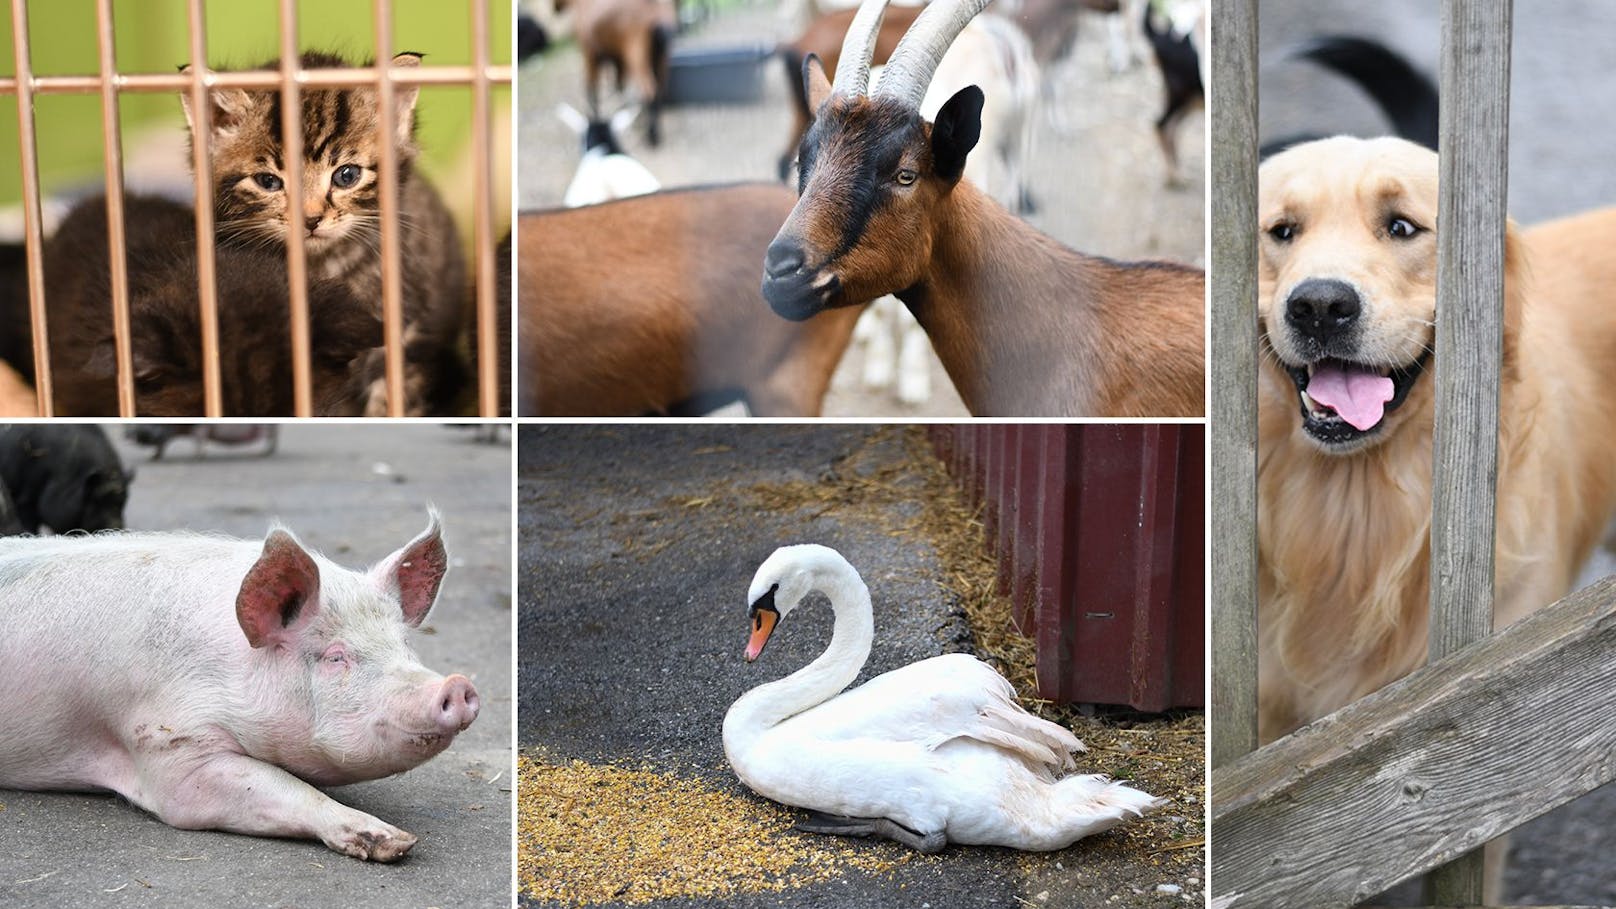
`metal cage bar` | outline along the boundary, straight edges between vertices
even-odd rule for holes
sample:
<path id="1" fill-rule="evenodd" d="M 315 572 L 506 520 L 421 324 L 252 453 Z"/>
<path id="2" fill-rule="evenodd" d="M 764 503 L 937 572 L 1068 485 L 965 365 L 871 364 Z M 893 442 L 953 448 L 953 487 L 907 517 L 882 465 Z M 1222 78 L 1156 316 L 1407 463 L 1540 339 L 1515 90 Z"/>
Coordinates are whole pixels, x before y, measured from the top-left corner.
<path id="1" fill-rule="evenodd" d="M 18 106 L 19 136 L 25 235 L 25 255 L 28 278 L 35 376 L 35 387 L 40 416 L 53 416 L 54 402 L 50 365 L 43 282 L 43 231 L 36 141 L 27 9 L 27 0 L 12 0 L 12 18 Z"/>
<path id="2" fill-rule="evenodd" d="M 219 351 L 219 340 L 211 152 L 213 112 L 209 88 L 213 84 L 207 64 L 204 0 L 189 0 L 191 99 L 196 122 L 192 144 L 195 187 L 194 207 L 203 371 L 204 415 L 213 419 L 221 416 L 223 411 Z"/>
<path id="3" fill-rule="evenodd" d="M 404 416 L 404 331 L 402 305 L 402 283 L 399 273 L 401 254 L 398 217 L 400 204 L 398 179 L 399 159 L 396 137 L 391 118 L 396 102 L 395 85 L 392 80 L 392 10 L 390 0 L 375 0 L 374 21 L 376 32 L 376 66 L 378 106 L 381 111 L 379 170 L 380 174 L 379 211 L 381 222 L 383 333 L 385 359 L 386 415 L 392 417 Z"/>
<path id="4" fill-rule="evenodd" d="M 475 256 L 476 332 L 472 340 L 477 352 L 478 415 L 485 417 L 499 417 L 498 342 L 496 327 L 496 264 L 494 260 L 495 239 L 493 235 L 493 159 L 490 145 L 491 115 L 491 86 L 487 75 L 488 61 L 489 18 L 487 4 L 479 0 L 471 2 L 473 54 L 475 74 L 473 88 L 473 139 L 475 168 L 473 246 Z"/>
<path id="5" fill-rule="evenodd" d="M 20 80 L 26 82 L 33 94 L 84 94 L 100 92 L 102 77 L 81 75 L 31 76 L 26 78 L 0 77 L 0 95 L 18 93 Z M 392 77 L 396 85 L 471 85 L 479 75 L 477 67 L 441 65 L 415 71 L 400 71 Z M 377 78 L 367 69 L 340 68 L 300 70 L 297 79 L 304 87 L 368 87 L 377 84 Z M 158 93 L 190 89 L 193 80 L 191 76 L 172 74 L 118 74 L 112 80 L 120 93 L 141 92 Z M 283 75 L 275 70 L 213 72 L 207 83 L 214 88 L 279 89 Z M 481 72 L 492 83 L 511 83 L 513 68 L 508 65 L 486 64 Z"/>
<path id="6" fill-rule="evenodd" d="M 129 304 L 129 287 L 126 250 L 120 109 L 115 83 L 116 65 L 112 0 L 97 0 L 98 45 L 102 101 L 110 277 L 118 413 L 123 417 L 136 416 L 136 405 Z"/>
<path id="7" fill-rule="evenodd" d="M 499 416 L 497 278 L 493 221 L 492 86 L 513 83 L 514 66 L 490 63 L 490 18 L 486 0 L 471 0 L 473 65 L 401 69 L 390 67 L 393 14 L 391 0 L 374 0 L 378 66 L 368 69 L 302 69 L 299 61 L 297 0 L 279 0 L 281 64 L 275 71 L 213 72 L 207 68 L 204 0 L 187 0 L 191 69 L 184 73 L 130 74 L 117 71 L 111 0 L 97 0 L 99 69 L 98 75 L 35 76 L 31 69 L 26 0 L 11 0 L 16 74 L 0 80 L 0 94 L 17 96 L 35 391 L 41 416 L 55 414 L 43 275 L 43 230 L 34 105 L 36 95 L 99 94 L 102 99 L 114 331 L 119 415 L 136 415 L 130 319 L 118 95 L 125 93 L 189 92 L 198 117 L 193 152 L 205 417 L 222 416 L 211 148 L 212 90 L 230 88 L 280 91 L 282 98 L 282 138 L 287 154 L 288 186 L 299 187 L 302 167 L 301 100 L 305 88 L 375 87 L 384 110 L 392 107 L 398 86 L 468 85 L 473 91 L 474 247 L 478 413 L 484 417 Z M 397 136 L 389 128 L 380 137 L 384 344 L 389 417 L 404 414 L 404 333 L 400 263 Z M 307 286 L 307 257 L 302 235 L 289 230 L 287 253 L 295 417 L 312 416 L 312 342 Z"/>
<path id="8" fill-rule="evenodd" d="M 279 22 L 281 32 L 280 55 L 282 134 L 288 206 L 286 251 L 293 389 L 293 413 L 299 417 L 312 416 L 312 360 L 305 238 L 290 210 L 294 190 L 300 200 L 303 192 L 304 164 L 302 113 L 302 87 L 299 82 L 301 63 L 298 47 L 298 21 L 297 0 L 281 0 Z"/>

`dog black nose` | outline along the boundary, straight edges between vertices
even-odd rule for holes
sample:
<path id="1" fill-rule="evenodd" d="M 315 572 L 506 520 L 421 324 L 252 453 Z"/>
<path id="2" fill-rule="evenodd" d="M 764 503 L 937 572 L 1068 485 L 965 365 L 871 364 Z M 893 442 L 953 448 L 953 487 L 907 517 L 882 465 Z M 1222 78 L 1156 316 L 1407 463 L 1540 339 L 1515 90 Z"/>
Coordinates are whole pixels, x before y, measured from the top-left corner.
<path id="1" fill-rule="evenodd" d="M 1320 342 L 1327 341 L 1353 328 L 1361 312 L 1361 303 L 1358 293 L 1343 281 L 1331 279 L 1307 279 L 1293 289 L 1287 302 L 1286 321 L 1297 333 Z"/>
<path id="2" fill-rule="evenodd" d="M 801 247 L 792 242 L 776 240 L 767 249 L 765 261 L 765 271 L 770 278 L 779 279 L 787 276 L 801 269 L 804 262 L 804 256 Z"/>

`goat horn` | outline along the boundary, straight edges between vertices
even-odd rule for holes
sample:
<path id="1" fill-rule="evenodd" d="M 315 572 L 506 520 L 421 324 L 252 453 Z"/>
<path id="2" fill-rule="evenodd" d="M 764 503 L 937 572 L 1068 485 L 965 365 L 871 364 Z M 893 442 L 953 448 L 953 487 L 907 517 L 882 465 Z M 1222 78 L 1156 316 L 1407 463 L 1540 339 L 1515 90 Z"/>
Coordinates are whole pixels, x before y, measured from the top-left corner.
<path id="1" fill-rule="evenodd" d="M 857 98 L 865 94 L 868 85 L 871 61 L 888 0 L 863 0 L 845 36 L 832 90 L 834 94 Z"/>
<path id="2" fill-rule="evenodd" d="M 949 47 L 974 16 L 988 5 L 989 0 L 934 0 L 920 14 L 891 54 L 876 91 L 877 95 L 901 101 L 913 110 L 918 110 L 937 67 Z"/>

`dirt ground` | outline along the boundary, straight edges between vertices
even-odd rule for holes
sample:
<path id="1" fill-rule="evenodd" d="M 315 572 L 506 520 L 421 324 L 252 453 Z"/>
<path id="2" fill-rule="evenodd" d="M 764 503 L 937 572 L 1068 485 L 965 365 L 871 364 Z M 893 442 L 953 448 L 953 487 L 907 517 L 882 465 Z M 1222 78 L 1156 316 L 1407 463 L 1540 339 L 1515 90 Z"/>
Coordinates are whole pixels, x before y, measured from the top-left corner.
<path id="1" fill-rule="evenodd" d="M 1026 219 L 1041 230 L 1083 252 L 1123 258 L 1165 258 L 1204 265 L 1205 117 L 1195 113 L 1184 124 L 1179 138 L 1181 182 L 1171 186 L 1152 125 L 1162 106 L 1161 77 L 1152 60 L 1115 75 L 1107 69 L 1103 19 L 1085 16 L 1073 56 L 1050 70 L 1055 98 L 1037 119 L 1028 183 L 1040 209 Z M 637 124 L 625 145 L 666 187 L 772 179 L 791 124 L 785 69 L 775 57 L 764 64 L 764 99 L 751 105 L 699 105 L 669 108 L 663 118 L 664 142 L 659 149 L 649 149 Z M 559 206 L 579 158 L 578 141 L 553 112 L 561 101 L 583 110 L 582 61 L 569 42 L 525 64 L 518 76 L 518 205 L 521 210 Z M 966 413 L 940 364 L 932 357 L 933 398 L 913 408 L 886 391 L 862 387 L 862 348 L 855 344 L 845 356 L 826 401 L 826 416 L 960 416 Z M 772 46 L 798 30 L 770 3 L 755 2 L 732 7 L 678 37 L 676 48 L 744 44 Z"/>
<path id="2" fill-rule="evenodd" d="M 418 835 L 419 841 L 407 858 L 394 865 L 363 863 L 330 851 L 317 841 L 265 839 L 217 832 L 176 830 L 111 795 L 0 791 L 0 905 L 11 909 L 92 906 L 218 907 L 413 906 L 505 907 L 510 900 L 511 698 L 510 657 L 510 443 L 479 444 L 473 433 L 435 425 L 295 425 L 282 426 L 278 453 L 265 459 L 238 449 L 211 448 L 200 461 L 187 440 L 179 440 L 158 463 L 122 439 L 120 426 L 109 431 L 126 464 L 136 470 L 125 518 L 130 529 L 207 531 L 260 539 L 278 517 L 307 544 L 350 568 L 372 565 L 423 529 L 429 503 L 440 507 L 451 566 L 433 611 L 411 641 L 426 666 L 442 673 L 463 672 L 476 684 L 484 707 L 477 721 L 440 756 L 400 776 L 330 790 L 336 799 Z"/>
<path id="3" fill-rule="evenodd" d="M 1000 648 L 991 611 L 977 611 L 973 592 L 992 587 L 992 563 L 979 555 L 979 530 L 919 432 L 899 427 L 728 424 L 695 426 L 617 425 L 524 426 L 519 447 L 518 741 L 523 763 L 518 835 L 518 883 L 524 907 L 625 906 L 749 909 L 783 906 L 849 909 L 1199 905 L 1203 898 L 1204 721 L 1201 714 L 1084 716 L 1031 700 L 1029 707 L 1070 725 L 1092 750 L 1078 757 L 1083 772 L 1105 772 L 1172 801 L 1154 814 L 1050 854 L 953 845 L 936 856 L 920 856 L 893 844 L 793 832 L 802 815 L 755 796 L 736 779 L 720 746 L 724 711 L 746 690 L 805 665 L 828 644 L 831 622 L 820 597 L 791 615 L 756 665 L 740 659 L 747 631 L 745 590 L 758 564 L 779 544 L 821 541 L 845 554 L 869 584 L 876 612 L 877 640 L 859 681 L 919 659 L 957 650 L 1017 662 Z M 1026 665 L 997 662 L 1011 679 L 1022 678 Z"/>

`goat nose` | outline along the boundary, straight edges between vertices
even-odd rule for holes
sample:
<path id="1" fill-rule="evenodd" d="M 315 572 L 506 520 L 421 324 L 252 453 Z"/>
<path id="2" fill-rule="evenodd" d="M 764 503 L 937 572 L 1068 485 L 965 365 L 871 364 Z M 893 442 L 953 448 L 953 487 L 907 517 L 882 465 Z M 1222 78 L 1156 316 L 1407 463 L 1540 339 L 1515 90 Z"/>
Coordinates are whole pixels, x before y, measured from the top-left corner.
<path id="1" fill-rule="evenodd" d="M 1326 341 L 1347 331 L 1354 327 L 1361 312 L 1361 301 L 1357 292 L 1345 282 L 1333 279 L 1308 279 L 1297 285 L 1287 299 L 1286 322 L 1297 332 L 1316 341 Z"/>
<path id="2" fill-rule="evenodd" d="M 802 249 L 794 243 L 776 240 L 767 249 L 765 261 L 765 271 L 770 278 L 777 279 L 786 277 L 800 270 L 804 264 L 804 257 Z"/>
<path id="3" fill-rule="evenodd" d="M 451 733 L 467 729 L 476 718 L 480 709 L 480 700 L 472 683 L 464 675 L 454 674 L 445 679 L 438 696 L 436 715 L 437 724 L 442 731 Z"/>

